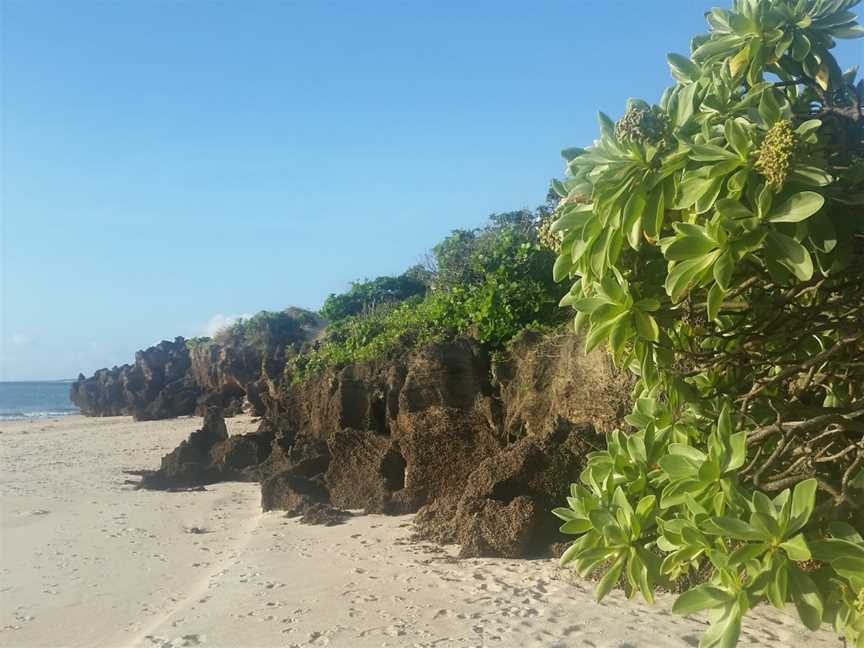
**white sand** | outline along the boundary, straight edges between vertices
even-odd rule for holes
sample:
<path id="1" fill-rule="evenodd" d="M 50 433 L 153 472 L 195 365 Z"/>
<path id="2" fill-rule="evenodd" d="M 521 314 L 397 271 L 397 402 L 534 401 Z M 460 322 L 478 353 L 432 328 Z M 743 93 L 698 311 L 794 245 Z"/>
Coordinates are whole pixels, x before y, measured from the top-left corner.
<path id="1" fill-rule="evenodd" d="M 543 646 L 634 647 L 695 646 L 706 625 L 701 620 L 677 618 L 670 613 L 671 598 L 665 596 L 652 608 L 614 593 L 599 605 L 592 602 L 590 582 L 571 584 L 552 561 L 454 560 L 454 551 L 409 542 L 411 517 L 356 516 L 340 527 L 307 527 L 276 513 L 260 514 L 258 484 L 218 484 L 202 492 L 164 493 L 131 490 L 123 470 L 157 467 L 160 457 L 198 426 L 199 418 L 134 424 L 129 418 L 89 419 L 75 416 L 57 420 L 0 423 L 0 522 L 0 646 L 162 647 L 367 646 Z M 741 646 L 841 646 L 831 632 L 809 633 L 788 616 L 766 609 L 747 622 Z M 228 420 L 231 434 L 253 429 L 250 420 L 241 418 Z"/>

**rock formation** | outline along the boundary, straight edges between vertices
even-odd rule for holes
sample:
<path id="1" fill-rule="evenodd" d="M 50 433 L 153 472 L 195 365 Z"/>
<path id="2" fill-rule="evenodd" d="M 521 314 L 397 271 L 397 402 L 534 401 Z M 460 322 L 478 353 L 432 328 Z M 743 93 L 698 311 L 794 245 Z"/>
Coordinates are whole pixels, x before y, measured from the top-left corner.
<path id="1" fill-rule="evenodd" d="M 217 446 L 226 442 L 229 438 L 224 420 L 219 410 L 213 407 L 204 417 L 202 428 L 194 432 L 176 448 L 162 458 L 160 468 L 152 473 L 144 475 L 141 486 L 145 488 L 162 489 L 187 488 L 216 482 L 220 480 L 220 474 L 210 457 L 211 451 Z"/>
<path id="2" fill-rule="evenodd" d="M 135 363 L 111 369 L 99 369 L 90 379 L 81 374 L 71 388 L 70 398 L 86 416 L 132 415 L 136 420 L 155 420 L 206 412 L 209 407 L 218 407 L 228 416 L 246 409 L 259 415 L 265 410 L 260 391 L 267 388 L 265 375 L 280 375 L 289 349 L 296 350 L 320 334 L 324 322 L 312 313 L 298 309 L 288 309 L 277 313 L 263 313 L 251 318 L 249 335 L 229 330 L 214 340 L 192 343 L 179 336 L 173 342 L 165 341 L 136 353 Z"/>
<path id="3" fill-rule="evenodd" d="M 194 432 L 170 453 L 163 456 L 159 470 L 144 473 L 140 487 L 159 490 L 190 488 L 222 481 L 255 481 L 258 477 L 258 466 L 268 458 L 272 444 L 272 438 L 265 433 L 257 433 L 229 436 L 221 410 L 212 406 L 205 414 L 202 428 Z"/>
<path id="4" fill-rule="evenodd" d="M 152 420 L 193 414 L 201 392 L 200 388 L 188 375 L 190 359 L 185 340 L 180 336 L 172 342 L 166 341 L 136 353 L 134 364 L 99 370 L 90 379 L 81 375 L 71 388 L 71 400 L 85 415 L 94 416 L 131 415 L 137 420 Z"/>
<path id="5" fill-rule="evenodd" d="M 149 484 L 206 483 L 218 479 L 259 479 L 262 483 L 262 507 L 333 522 L 339 515 L 331 507 L 389 513 L 417 512 L 418 533 L 435 541 L 460 543 L 463 556 L 495 555 L 512 557 L 544 553 L 561 538 L 550 509 L 564 501 L 570 482 L 576 480 L 589 450 L 603 446 L 603 432 L 616 425 L 625 412 L 631 385 L 599 351 L 585 357 L 579 339 L 570 334 L 526 334 L 514 342 L 508 357 L 493 362 L 488 350 L 471 339 L 461 338 L 395 354 L 391 358 L 332 369 L 299 385 L 269 378 L 265 370 L 259 382 L 263 418 L 258 433 L 222 438 L 215 413 L 205 423 L 207 448 L 191 438 L 164 459 L 159 479 Z"/>
<path id="6" fill-rule="evenodd" d="M 516 557 L 547 553 L 553 545 L 562 539 L 557 530 L 560 522 L 548 512 L 565 501 L 571 481 L 576 480 L 583 467 L 587 453 L 604 444 L 590 423 L 575 425 L 562 419 L 550 422 L 551 427 L 537 434 L 524 437 L 514 444 L 483 460 L 470 474 L 463 488 L 457 493 L 437 498 L 420 510 L 416 521 L 418 532 L 421 536 L 443 543 L 460 543 L 462 556 L 493 556 Z"/>

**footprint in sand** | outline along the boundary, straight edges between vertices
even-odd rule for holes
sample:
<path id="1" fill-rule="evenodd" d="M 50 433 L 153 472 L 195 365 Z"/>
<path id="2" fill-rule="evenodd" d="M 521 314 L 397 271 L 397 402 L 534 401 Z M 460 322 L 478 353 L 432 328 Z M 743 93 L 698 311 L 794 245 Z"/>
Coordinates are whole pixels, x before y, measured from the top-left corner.
<path id="1" fill-rule="evenodd" d="M 19 512 L 19 516 L 24 517 L 35 516 L 39 516 L 46 515 L 50 513 L 50 511 L 42 509 L 34 509 L 32 510 L 24 510 Z"/>

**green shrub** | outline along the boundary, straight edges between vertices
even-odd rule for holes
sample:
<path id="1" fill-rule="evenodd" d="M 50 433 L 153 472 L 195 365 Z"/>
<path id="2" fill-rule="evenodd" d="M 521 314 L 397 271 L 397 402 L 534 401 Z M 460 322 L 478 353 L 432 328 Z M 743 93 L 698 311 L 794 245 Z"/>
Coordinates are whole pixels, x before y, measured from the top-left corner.
<path id="1" fill-rule="evenodd" d="M 562 199 L 550 230 L 561 234 L 561 251 L 554 265 L 555 278 L 575 280 L 561 304 L 573 307 L 588 350 L 606 344 L 618 365 L 629 367 L 639 378 L 630 431 L 610 433 L 605 451 L 593 453 L 565 507 L 554 512 L 564 520 L 562 531 L 580 536 L 561 559 L 584 573 L 608 566 L 596 590 L 600 599 L 622 579 L 628 596 L 639 592 L 651 602 L 655 588 L 708 568 L 709 580 L 681 594 L 672 610 L 681 614 L 708 609 L 711 625 L 700 646 L 733 646 L 738 640 L 742 615 L 755 605 L 793 603 L 808 629 L 828 622 L 858 648 L 864 647 L 864 542 L 861 537 L 864 476 L 864 158 L 864 83 L 855 83 L 855 71 L 842 73 L 830 51 L 836 39 L 864 35 L 850 10 L 856 0 L 736 0 L 731 11 L 714 8 L 707 16 L 711 32 L 693 39 L 690 57 L 668 55 L 675 83 L 655 107 L 632 99 L 619 123 L 600 114 L 601 139 L 590 148 L 564 150 L 569 177 L 553 184 Z"/>
<path id="2" fill-rule="evenodd" d="M 290 346 L 297 346 L 306 340 L 308 328 L 317 326 L 319 319 L 314 313 L 297 308 L 290 308 L 282 311 L 262 311 L 251 317 L 242 319 L 216 334 L 213 341 L 223 345 L 249 345 L 263 353 Z"/>
<path id="3" fill-rule="evenodd" d="M 436 267 L 428 277 L 433 287 L 424 297 L 415 296 L 399 303 L 384 299 L 374 305 L 356 309 L 355 314 L 339 317 L 329 326 L 326 338 L 313 349 L 292 359 L 288 369 L 294 382 L 301 382 L 327 368 L 386 356 L 389 352 L 459 335 L 468 335 L 496 350 L 503 348 L 506 343 L 526 327 L 559 324 L 567 317 L 557 305 L 566 290 L 552 280 L 548 271 L 555 254 L 538 244 L 537 217 L 531 212 L 523 211 L 493 216 L 489 226 L 472 231 L 458 230 L 434 248 Z M 359 294 L 367 295 L 368 282 L 355 293 L 346 294 L 353 300 Z M 334 307 L 349 302 L 335 296 L 327 301 Z"/>
<path id="4" fill-rule="evenodd" d="M 407 273 L 396 277 L 385 276 L 360 282 L 354 282 L 348 292 L 340 294 L 331 294 L 326 300 L 320 312 L 323 317 L 333 322 L 338 321 L 350 316 L 362 314 L 375 309 L 383 305 L 403 301 L 411 297 L 425 294 L 427 287 L 425 283 L 418 278 Z"/>
<path id="5" fill-rule="evenodd" d="M 300 383 L 330 367 L 339 367 L 352 363 L 385 357 L 391 351 L 441 339 L 454 332 L 448 329 L 447 322 L 453 319 L 446 314 L 447 304 L 437 297 L 430 296 L 425 299 L 414 297 L 397 304 L 386 304 L 364 314 L 346 317 L 329 326 L 326 337 L 312 349 L 296 356 L 285 367 L 293 383 Z"/>

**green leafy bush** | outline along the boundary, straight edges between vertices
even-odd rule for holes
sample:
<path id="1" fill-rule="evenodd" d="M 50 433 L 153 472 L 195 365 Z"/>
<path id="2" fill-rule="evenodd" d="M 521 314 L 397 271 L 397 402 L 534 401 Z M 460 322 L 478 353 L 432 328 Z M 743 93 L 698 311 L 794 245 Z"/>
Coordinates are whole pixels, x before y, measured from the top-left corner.
<path id="1" fill-rule="evenodd" d="M 293 383 L 300 383 L 330 367 L 339 367 L 355 362 L 385 357 L 390 351 L 440 339 L 446 334 L 447 315 L 442 311 L 445 306 L 438 299 L 413 297 L 398 304 L 385 305 L 361 315 L 349 316 L 329 326 L 324 340 L 318 343 L 310 350 L 296 356 L 286 365 L 286 371 Z"/>
<path id="2" fill-rule="evenodd" d="M 403 301 L 411 297 L 425 294 L 427 288 L 426 284 L 416 277 L 406 274 L 394 277 L 386 276 L 360 282 L 354 282 L 348 292 L 340 294 L 331 294 L 325 301 L 320 313 L 325 318 L 333 322 L 338 321 L 350 316 L 362 314 L 373 310 L 383 305 Z"/>
<path id="3" fill-rule="evenodd" d="M 205 345 L 211 343 L 211 338 L 206 336 L 197 336 L 187 339 L 186 340 L 186 347 L 190 350 L 199 346 Z"/>
<path id="4" fill-rule="evenodd" d="M 706 14 L 711 31 L 692 40 L 690 58 L 671 53 L 667 59 L 676 83 L 655 107 L 633 99 L 619 123 L 600 113 L 601 138 L 590 148 L 564 150 L 569 176 L 552 184 L 562 198 L 549 232 L 561 234 L 561 249 L 553 267 L 556 280 L 575 280 L 561 304 L 576 309 L 576 328 L 585 331 L 588 350 L 606 344 L 618 365 L 629 367 L 639 378 L 629 432 L 611 432 L 605 451 L 593 453 L 565 508 L 555 509 L 565 533 L 580 535 L 561 559 L 585 574 L 607 566 L 596 590 L 600 598 L 621 581 L 629 596 L 639 592 L 650 602 L 655 589 L 709 571 L 707 581 L 682 593 L 672 609 L 682 615 L 707 609 L 712 624 L 700 643 L 704 647 L 735 645 L 744 613 L 756 605 L 793 603 L 808 629 L 829 622 L 855 646 L 864 647 L 864 556 L 862 494 L 864 483 L 864 121 L 864 83 L 855 81 L 856 71 L 842 72 L 831 53 L 835 39 L 864 36 L 850 9 L 858 0 L 737 0 L 731 10 L 715 9 Z"/>
<path id="5" fill-rule="evenodd" d="M 566 290 L 552 280 L 548 271 L 555 254 L 539 244 L 537 230 L 538 216 L 528 210 L 492 216 L 490 226 L 473 230 L 458 230 L 434 248 L 435 262 L 429 277 L 432 287 L 424 297 L 414 296 L 400 303 L 384 300 L 330 323 L 326 337 L 315 348 L 292 359 L 288 369 L 294 382 L 302 381 L 326 368 L 385 356 L 394 349 L 403 349 L 461 334 L 471 336 L 495 350 L 502 349 L 510 339 L 529 326 L 553 326 L 566 320 L 566 315 L 557 305 Z M 327 301 L 332 305 L 348 303 L 335 295 Z"/>
<path id="6" fill-rule="evenodd" d="M 554 258 L 554 253 L 539 244 L 536 221 L 508 220 L 500 216 L 496 226 L 482 230 L 472 241 L 472 249 L 464 255 L 457 255 L 458 246 L 453 244 L 455 236 L 462 243 L 462 233 L 458 233 L 434 249 L 439 258 L 439 269 L 448 280 L 438 290 L 444 294 L 437 297 L 446 303 L 447 324 L 461 333 L 467 333 L 494 348 L 499 348 L 527 326 L 535 324 L 553 325 L 564 320 L 558 307 L 558 302 L 566 291 L 550 279 L 548 269 Z M 459 274 L 452 269 L 458 256 Z M 517 212 L 520 217 L 526 212 Z"/>
<path id="7" fill-rule="evenodd" d="M 262 353 L 300 344 L 306 339 L 308 329 L 316 327 L 320 321 L 314 313 L 297 308 L 290 308 L 282 311 L 261 311 L 252 317 L 241 319 L 215 335 L 214 341 L 223 345 L 239 345 L 248 344 Z"/>

